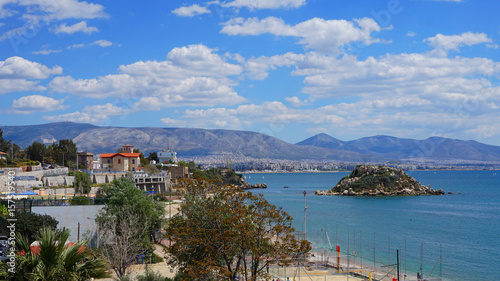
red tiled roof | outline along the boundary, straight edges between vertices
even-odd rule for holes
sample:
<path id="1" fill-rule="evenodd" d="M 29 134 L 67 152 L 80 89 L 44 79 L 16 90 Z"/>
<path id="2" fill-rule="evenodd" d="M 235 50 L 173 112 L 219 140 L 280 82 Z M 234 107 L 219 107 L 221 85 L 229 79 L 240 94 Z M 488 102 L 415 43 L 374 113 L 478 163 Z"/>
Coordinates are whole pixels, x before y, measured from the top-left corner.
<path id="1" fill-rule="evenodd" d="M 140 157 L 140 153 L 118 153 L 119 155 L 129 158 L 133 158 Z"/>
<path id="2" fill-rule="evenodd" d="M 0 155 L 1 154 L 7 155 L 8 154 L 0 151 Z"/>
<path id="3" fill-rule="evenodd" d="M 115 155 L 119 153 L 103 153 L 99 155 L 101 156 L 99 157 L 104 158 L 111 158 L 115 156 Z"/>
<path id="4" fill-rule="evenodd" d="M 112 158 L 119 155 L 128 158 L 135 158 L 140 157 L 140 153 L 103 153 L 99 156 L 102 158 Z"/>

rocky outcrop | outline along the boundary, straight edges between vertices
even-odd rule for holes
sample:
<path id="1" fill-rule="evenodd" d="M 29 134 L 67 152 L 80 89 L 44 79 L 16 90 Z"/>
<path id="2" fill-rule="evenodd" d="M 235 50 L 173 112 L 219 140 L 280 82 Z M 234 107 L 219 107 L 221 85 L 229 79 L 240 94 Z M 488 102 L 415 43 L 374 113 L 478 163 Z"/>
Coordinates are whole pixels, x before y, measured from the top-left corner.
<path id="1" fill-rule="evenodd" d="M 365 165 L 358 165 L 349 175 L 343 178 L 330 190 L 323 191 L 319 190 L 314 193 L 317 195 L 331 195 L 354 196 L 401 196 L 405 195 L 409 196 L 422 195 L 442 195 L 446 193 L 442 190 L 435 190 L 428 186 L 423 185 L 400 169 L 385 166 Z"/>
<path id="2" fill-rule="evenodd" d="M 267 184 L 263 183 L 259 183 L 257 184 L 251 185 L 242 178 L 241 178 L 239 187 L 244 190 L 251 189 L 263 189 L 267 188 Z"/>

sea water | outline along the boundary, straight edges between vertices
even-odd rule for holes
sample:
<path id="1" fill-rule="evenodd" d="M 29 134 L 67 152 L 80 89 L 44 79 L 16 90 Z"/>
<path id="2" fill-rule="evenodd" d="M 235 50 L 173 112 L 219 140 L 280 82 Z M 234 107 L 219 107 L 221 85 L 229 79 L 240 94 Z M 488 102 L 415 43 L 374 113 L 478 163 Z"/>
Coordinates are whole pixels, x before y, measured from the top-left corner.
<path id="1" fill-rule="evenodd" d="M 403 273 L 415 276 L 417 271 L 423 271 L 424 277 L 429 275 L 441 277 L 445 280 L 500 280 L 500 171 L 411 171 L 407 173 L 425 185 L 430 185 L 434 189 L 443 189 L 446 193 L 453 192 L 442 196 L 356 197 L 332 196 L 316 196 L 313 191 L 330 189 L 343 177 L 349 173 L 304 173 L 244 174 L 246 181 L 252 184 L 266 182 L 268 189 L 253 190 L 254 193 L 262 193 L 269 202 L 282 208 L 294 218 L 293 226 L 299 231 L 304 231 L 304 198 L 306 206 L 306 237 L 318 249 L 325 246 L 330 249 L 339 245 L 346 254 L 348 248 L 352 259 L 369 267 L 376 261 L 376 266 L 396 264 L 396 249 L 400 254 L 400 267 Z"/>

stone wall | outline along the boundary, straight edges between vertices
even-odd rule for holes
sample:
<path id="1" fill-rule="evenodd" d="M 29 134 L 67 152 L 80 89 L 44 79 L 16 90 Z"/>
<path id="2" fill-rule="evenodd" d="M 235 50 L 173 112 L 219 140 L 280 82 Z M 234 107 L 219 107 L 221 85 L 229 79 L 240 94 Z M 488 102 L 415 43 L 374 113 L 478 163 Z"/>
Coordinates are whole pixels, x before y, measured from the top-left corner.
<path id="1" fill-rule="evenodd" d="M 43 170 L 43 175 L 47 176 L 62 175 L 67 175 L 69 170 L 67 169 L 69 168 L 65 167 L 63 168 L 59 168 Z"/>
<path id="2" fill-rule="evenodd" d="M 93 183 L 98 184 L 110 183 L 111 182 L 115 179 L 117 179 L 121 177 L 127 177 L 127 173 L 123 172 L 124 173 L 118 173 L 114 172 L 116 173 L 94 173 L 92 179 Z"/>
<path id="3" fill-rule="evenodd" d="M 74 183 L 74 176 L 52 176 L 48 177 L 44 177 L 43 180 L 45 184 L 45 186 L 49 187 L 60 186 L 65 186 L 67 185 L 72 186 Z"/>

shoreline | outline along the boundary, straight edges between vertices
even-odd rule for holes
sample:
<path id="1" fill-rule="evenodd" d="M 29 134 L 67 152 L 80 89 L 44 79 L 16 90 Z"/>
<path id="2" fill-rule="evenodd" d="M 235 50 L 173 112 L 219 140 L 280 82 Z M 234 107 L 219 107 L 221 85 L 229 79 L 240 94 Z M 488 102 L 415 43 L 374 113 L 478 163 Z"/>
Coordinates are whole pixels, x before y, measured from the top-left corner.
<path id="1" fill-rule="evenodd" d="M 274 171 L 268 170 L 261 171 L 255 170 L 249 170 L 247 171 L 235 171 L 236 173 L 243 174 L 298 174 L 309 173 L 313 174 L 318 173 L 334 173 L 347 172 L 351 172 L 351 170 L 343 170 L 321 171 L 313 171 L 315 170 L 307 171 L 290 171 L 278 170 Z M 425 171 L 430 172 L 455 171 L 496 171 L 500 172 L 500 169 L 409 169 L 407 170 L 403 169 L 403 171 L 412 172 Z"/>

